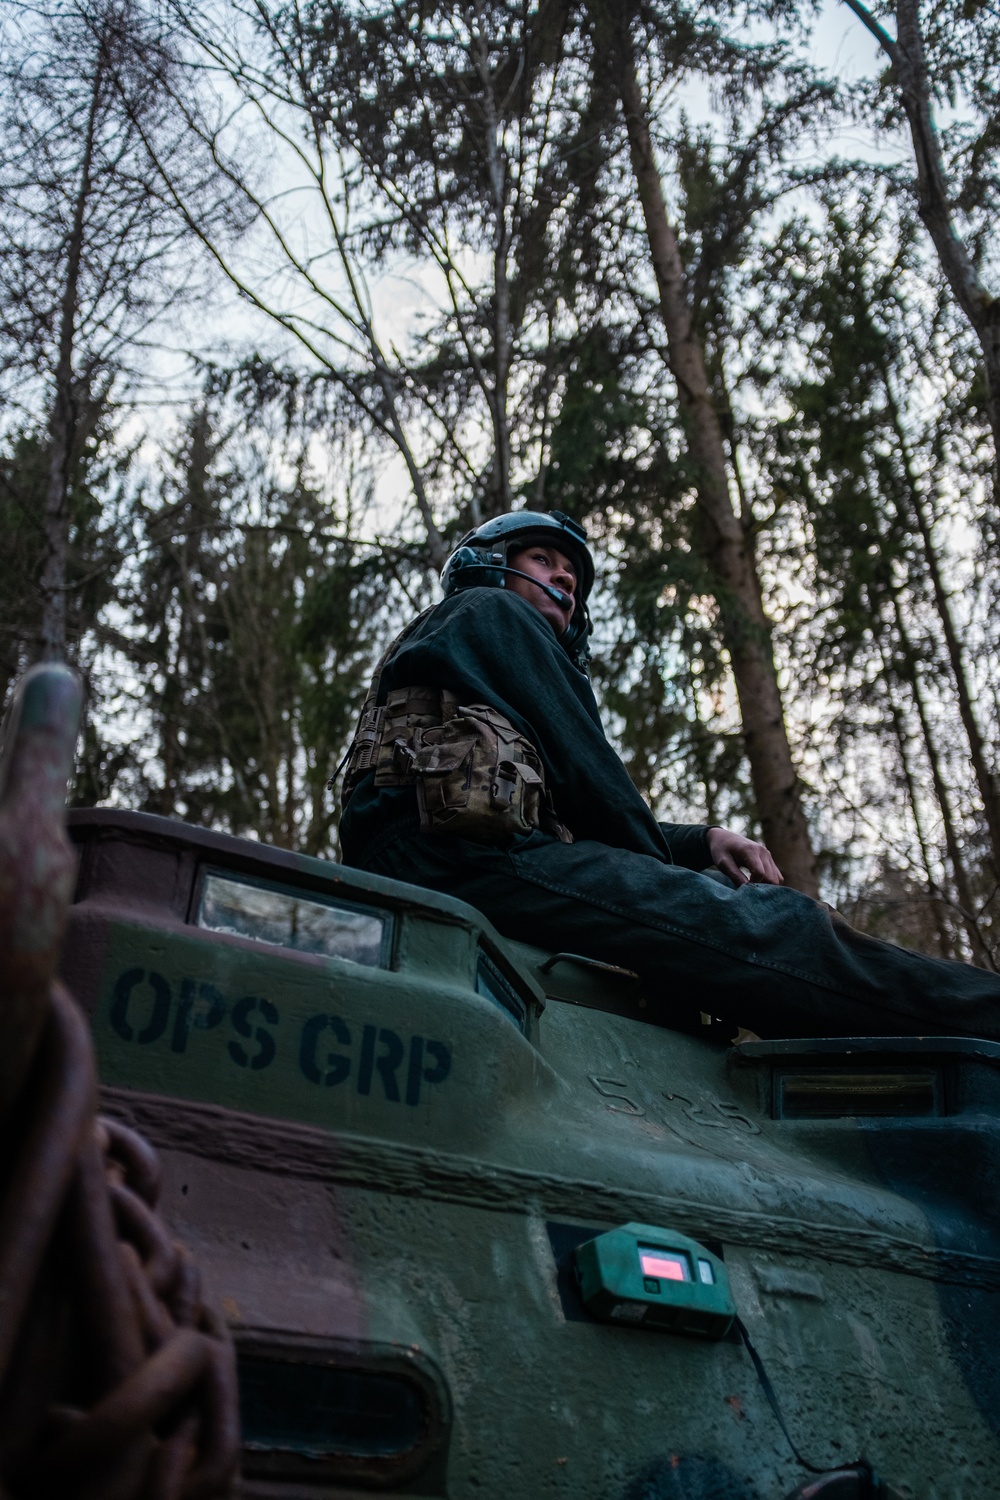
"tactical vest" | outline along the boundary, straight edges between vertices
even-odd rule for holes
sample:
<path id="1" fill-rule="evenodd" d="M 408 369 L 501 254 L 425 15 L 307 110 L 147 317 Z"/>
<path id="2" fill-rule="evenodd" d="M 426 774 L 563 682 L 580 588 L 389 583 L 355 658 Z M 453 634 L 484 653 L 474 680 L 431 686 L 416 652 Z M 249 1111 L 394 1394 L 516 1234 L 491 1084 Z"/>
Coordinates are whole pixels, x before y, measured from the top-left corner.
<path id="1" fill-rule="evenodd" d="M 482 704 L 464 705 L 447 689 L 408 687 L 392 690 L 383 705 L 376 704 L 382 671 L 405 638 L 430 611 L 423 612 L 391 644 L 375 668 L 356 733 L 344 762 L 343 803 L 345 807 L 361 779 L 374 768 L 376 788 L 414 786 L 422 834 L 451 834 L 496 846 L 508 846 L 517 836 L 539 828 L 564 842 L 573 843 L 572 834 L 559 822 L 546 787 L 541 759 L 532 744 L 496 709 Z"/>

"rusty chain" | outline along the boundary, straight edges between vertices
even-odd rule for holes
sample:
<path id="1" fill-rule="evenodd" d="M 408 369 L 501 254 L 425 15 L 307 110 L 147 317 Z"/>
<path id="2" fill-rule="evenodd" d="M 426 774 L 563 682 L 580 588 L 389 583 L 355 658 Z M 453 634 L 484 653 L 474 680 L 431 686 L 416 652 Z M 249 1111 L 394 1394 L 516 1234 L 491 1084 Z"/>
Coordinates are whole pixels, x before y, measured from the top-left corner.
<path id="1" fill-rule="evenodd" d="M 121 1123 L 95 1115 L 96 1077 L 87 1022 L 65 990 L 54 984 L 41 1043 L 4 1130 L 5 1164 L 0 1191 L 0 1485 L 11 1500 L 205 1500 L 231 1494 L 239 1450 L 235 1361 L 229 1332 L 202 1300 L 199 1273 L 187 1252 L 172 1240 L 157 1210 L 159 1163 L 148 1143 Z"/>
<path id="2" fill-rule="evenodd" d="M 34 667 L 21 681 L 0 730 L 0 1210 L 0 1500 L 222 1500 L 234 1485 L 239 1449 L 235 1357 L 227 1329 L 203 1303 L 197 1269 L 158 1216 L 159 1166 L 155 1153 L 135 1132 L 96 1114 L 96 1072 L 88 1025 L 75 1003 L 54 980 L 76 864 L 63 828 L 63 808 L 82 696 L 79 681 L 66 667 L 50 663 Z"/>

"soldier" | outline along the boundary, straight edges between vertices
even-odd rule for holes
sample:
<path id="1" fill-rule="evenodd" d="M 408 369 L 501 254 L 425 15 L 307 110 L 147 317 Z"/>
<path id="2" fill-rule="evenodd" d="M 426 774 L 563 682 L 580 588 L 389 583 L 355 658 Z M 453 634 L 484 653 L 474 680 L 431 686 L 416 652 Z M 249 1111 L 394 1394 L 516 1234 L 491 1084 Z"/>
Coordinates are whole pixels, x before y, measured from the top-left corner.
<path id="1" fill-rule="evenodd" d="M 408 625 L 379 662 L 347 764 L 341 838 L 346 863 L 461 898 L 481 910 L 503 934 L 553 950 L 575 952 L 640 972 L 659 1020 L 678 1029 L 693 1029 L 702 1011 L 765 1036 L 940 1034 L 1000 1038 L 1000 977 L 961 963 L 932 959 L 858 933 L 826 906 L 786 886 L 766 847 L 722 828 L 657 823 L 605 736 L 586 670 L 594 564 L 582 528 L 560 513 L 519 512 L 493 519 L 469 533 L 443 569 L 444 600 Z"/>

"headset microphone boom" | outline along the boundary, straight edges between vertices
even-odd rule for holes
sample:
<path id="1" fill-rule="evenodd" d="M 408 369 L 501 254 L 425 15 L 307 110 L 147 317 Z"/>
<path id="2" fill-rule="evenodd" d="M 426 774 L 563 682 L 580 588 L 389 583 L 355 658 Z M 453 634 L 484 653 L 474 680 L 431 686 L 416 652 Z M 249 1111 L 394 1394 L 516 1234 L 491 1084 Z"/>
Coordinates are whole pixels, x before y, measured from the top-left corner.
<path id="1" fill-rule="evenodd" d="M 500 572 L 526 579 L 537 587 L 558 605 L 562 608 L 574 605 L 574 596 L 549 585 L 543 583 L 532 575 L 511 567 L 494 563 L 477 562 L 462 564 L 461 572 L 466 573 L 476 571 Z"/>

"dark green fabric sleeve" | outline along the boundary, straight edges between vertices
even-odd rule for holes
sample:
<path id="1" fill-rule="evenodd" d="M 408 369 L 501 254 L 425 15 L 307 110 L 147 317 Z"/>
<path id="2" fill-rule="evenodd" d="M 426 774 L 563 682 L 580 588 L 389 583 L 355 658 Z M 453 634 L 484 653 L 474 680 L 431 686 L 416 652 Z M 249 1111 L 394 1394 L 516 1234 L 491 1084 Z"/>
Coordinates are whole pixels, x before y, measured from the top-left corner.
<path id="1" fill-rule="evenodd" d="M 380 697 L 398 686 L 447 687 L 464 702 L 489 704 L 505 715 L 534 745 L 542 759 L 557 814 L 578 839 L 590 839 L 696 869 L 710 865 L 703 828 L 658 824 L 605 735 L 589 678 L 572 664 L 545 618 L 520 596 L 490 588 L 475 588 L 450 597 L 429 614 L 405 640 L 383 672 Z"/>
<path id="2" fill-rule="evenodd" d="M 707 841 L 707 825 L 685 825 L 661 822 L 659 826 L 671 850 L 675 864 L 700 872 L 710 867 L 713 863 Z"/>

